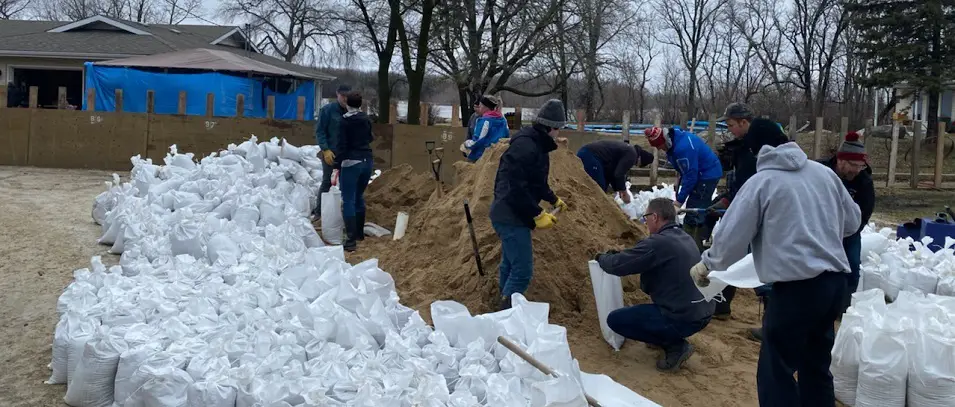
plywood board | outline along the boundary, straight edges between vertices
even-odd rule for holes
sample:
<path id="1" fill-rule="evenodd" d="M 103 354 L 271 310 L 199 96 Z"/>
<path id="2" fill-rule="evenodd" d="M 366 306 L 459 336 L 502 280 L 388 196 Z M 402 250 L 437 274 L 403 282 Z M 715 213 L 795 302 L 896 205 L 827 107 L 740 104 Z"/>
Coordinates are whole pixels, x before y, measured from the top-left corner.
<path id="1" fill-rule="evenodd" d="M 224 149 L 231 143 L 240 143 L 249 136 L 239 136 L 235 129 L 235 121 L 231 119 L 208 118 L 196 116 L 162 115 L 149 115 L 149 135 L 147 149 L 147 155 L 155 161 L 161 162 L 169 150 L 170 145 L 176 145 L 178 151 L 195 153 L 197 159 L 219 150 Z"/>
<path id="2" fill-rule="evenodd" d="M 387 124 L 373 124 L 373 131 L 374 139 L 371 145 L 373 152 L 374 164 L 374 168 L 384 170 L 392 167 L 392 160 L 394 136 L 394 132 L 393 125 Z"/>
<path id="3" fill-rule="evenodd" d="M 42 167 L 107 169 L 112 170 L 121 170 L 130 168 L 130 156 L 143 153 L 147 128 L 146 114 L 58 110 L 40 110 L 32 111 L 30 131 L 29 164 Z"/>
<path id="4" fill-rule="evenodd" d="M 435 142 L 435 147 L 444 147 L 440 174 L 442 182 L 454 184 L 454 163 L 465 159 L 459 148 L 465 139 L 466 128 L 438 126 L 428 127 L 424 126 L 399 124 L 394 126 L 394 138 L 392 156 L 392 165 L 409 164 L 418 172 L 432 172 L 431 163 L 435 157 L 429 156 L 426 144 L 429 141 Z"/>
<path id="5" fill-rule="evenodd" d="M 0 165 L 10 165 L 19 166 L 28 165 L 29 138 L 30 132 L 31 113 L 29 109 L 5 108 L 0 108 Z"/>

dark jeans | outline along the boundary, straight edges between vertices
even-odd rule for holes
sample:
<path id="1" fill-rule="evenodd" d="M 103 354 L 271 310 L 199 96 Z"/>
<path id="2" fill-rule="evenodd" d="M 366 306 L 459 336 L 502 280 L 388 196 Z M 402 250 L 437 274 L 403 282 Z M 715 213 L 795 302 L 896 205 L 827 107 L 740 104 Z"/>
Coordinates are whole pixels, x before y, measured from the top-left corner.
<path id="1" fill-rule="evenodd" d="M 861 252 L 861 234 L 857 234 L 843 239 L 843 245 L 849 264 L 851 272 L 847 276 L 847 292 L 844 299 L 843 313 L 848 308 L 851 303 L 851 295 L 855 292 L 858 287 L 860 278 Z"/>
<path id="2" fill-rule="evenodd" d="M 317 200 L 317 204 L 316 209 L 312 212 L 320 217 L 321 209 L 321 194 L 325 192 L 329 192 L 331 185 L 331 178 L 333 170 L 333 167 L 329 165 L 322 161 L 322 180 L 320 185 L 320 189 Z"/>
<path id="3" fill-rule="evenodd" d="M 606 191 L 608 183 L 605 178 L 604 169 L 600 161 L 586 148 L 582 148 L 576 153 L 577 157 L 581 159 L 586 173 L 599 185 L 603 191 Z"/>
<path id="4" fill-rule="evenodd" d="M 708 325 L 710 318 L 698 321 L 690 322 L 680 321 L 664 316 L 658 306 L 654 304 L 641 304 L 612 311 L 607 318 L 607 324 L 616 333 L 630 339 L 662 347 L 666 349 L 683 344 L 686 338 L 700 331 Z"/>
<path id="5" fill-rule="evenodd" d="M 499 269 L 499 291 L 503 297 L 509 298 L 514 293 L 524 293 L 529 286 L 533 273 L 533 252 L 531 234 L 531 229 L 527 227 L 492 222 L 492 226 L 501 240 L 502 250 L 502 257 Z"/>
<path id="6" fill-rule="evenodd" d="M 699 180 L 694 188 L 690 193 L 685 203 L 687 209 L 706 209 L 711 205 L 714 192 L 720 179 L 712 180 Z M 687 213 L 683 221 L 684 225 L 693 226 L 706 226 L 705 220 L 706 214 L 704 211 L 699 213 Z"/>
<path id="7" fill-rule="evenodd" d="M 371 159 L 365 159 L 360 163 L 341 168 L 339 178 L 339 184 L 342 195 L 342 216 L 345 218 L 355 217 L 357 213 L 361 213 L 365 212 L 364 191 L 368 185 L 372 170 L 372 166 Z"/>
<path id="8" fill-rule="evenodd" d="M 772 301 L 768 302 L 763 323 L 763 337 L 757 372 L 757 388 L 760 405 L 776 407 L 831 407 L 835 405 L 833 382 L 829 369 L 831 358 L 830 354 L 834 341 L 834 324 L 841 311 L 842 302 L 846 289 L 846 279 L 843 273 L 825 272 L 812 279 L 789 282 L 777 282 L 773 284 Z M 792 376 L 798 372 L 798 381 Z"/>

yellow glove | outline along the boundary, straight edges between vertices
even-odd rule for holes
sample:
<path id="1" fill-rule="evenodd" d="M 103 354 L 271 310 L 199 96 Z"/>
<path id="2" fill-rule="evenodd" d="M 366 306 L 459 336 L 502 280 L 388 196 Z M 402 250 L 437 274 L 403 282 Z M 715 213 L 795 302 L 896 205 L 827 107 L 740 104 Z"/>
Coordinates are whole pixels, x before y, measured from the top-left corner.
<path id="1" fill-rule="evenodd" d="M 330 150 L 322 150 L 321 152 L 323 159 L 324 162 L 328 165 L 332 165 L 334 164 L 335 154 Z"/>
<path id="2" fill-rule="evenodd" d="M 545 229 L 552 228 L 557 222 L 557 218 L 553 215 L 547 212 L 543 212 L 534 218 L 536 229 Z"/>
<path id="3" fill-rule="evenodd" d="M 709 284 L 708 274 L 710 272 L 706 265 L 701 261 L 692 267 L 689 272 L 691 277 L 697 286 L 702 287 L 707 287 Z"/>
<path id="4" fill-rule="evenodd" d="M 567 210 L 568 206 L 562 199 L 558 198 L 556 204 L 555 202 L 552 206 L 562 212 L 566 210 Z"/>

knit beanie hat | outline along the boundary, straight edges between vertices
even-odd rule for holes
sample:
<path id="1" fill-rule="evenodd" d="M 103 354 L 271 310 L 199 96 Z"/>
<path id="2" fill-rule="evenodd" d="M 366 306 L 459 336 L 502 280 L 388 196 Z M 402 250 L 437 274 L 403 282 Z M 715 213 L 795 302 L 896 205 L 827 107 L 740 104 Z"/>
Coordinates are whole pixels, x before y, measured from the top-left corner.
<path id="1" fill-rule="evenodd" d="M 842 160 L 865 161 L 867 157 L 864 144 L 859 141 L 859 135 L 855 132 L 850 132 L 845 136 L 845 140 L 841 145 L 837 153 L 837 158 Z"/>
<path id="2" fill-rule="evenodd" d="M 640 167 L 644 167 L 650 164 L 654 161 L 654 155 L 637 145 L 633 145 L 633 147 L 636 151 L 638 155 L 639 159 Z"/>
<path id="3" fill-rule="evenodd" d="M 538 112 L 535 122 L 554 129 L 559 129 L 564 127 L 566 122 L 566 115 L 563 103 L 557 99 L 551 99 L 544 103 L 538 111 Z"/>
<path id="4" fill-rule="evenodd" d="M 645 130 L 645 134 L 647 138 L 650 145 L 654 147 L 659 149 L 668 150 L 670 142 L 668 136 L 668 129 L 657 127 L 652 127 Z"/>
<path id="5" fill-rule="evenodd" d="M 763 146 L 768 145 L 773 147 L 777 147 L 790 141 L 788 137 L 777 122 L 764 118 L 758 118 L 753 120 L 744 138 L 744 142 L 750 149 L 754 155 L 758 156 L 759 152 Z"/>

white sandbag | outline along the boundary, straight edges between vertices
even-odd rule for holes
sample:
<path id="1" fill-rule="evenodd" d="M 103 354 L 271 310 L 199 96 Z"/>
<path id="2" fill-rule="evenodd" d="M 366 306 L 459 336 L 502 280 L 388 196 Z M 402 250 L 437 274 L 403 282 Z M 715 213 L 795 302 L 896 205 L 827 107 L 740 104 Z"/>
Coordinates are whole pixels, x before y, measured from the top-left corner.
<path id="1" fill-rule="evenodd" d="M 864 334 L 864 315 L 859 314 L 855 309 L 851 308 L 844 315 L 840 324 L 831 353 L 831 360 L 830 371 L 833 377 L 833 384 L 836 398 L 844 404 L 852 406 L 856 405 L 856 394 L 858 385 L 861 344 Z"/>
<path id="2" fill-rule="evenodd" d="M 95 333 L 95 329 L 92 324 L 85 324 L 79 321 L 69 333 L 69 346 L 67 350 L 67 384 L 74 378 L 75 372 L 81 361 L 85 350 L 86 344 L 93 339 Z"/>
<path id="3" fill-rule="evenodd" d="M 858 383 L 855 407 L 904 407 L 905 403 L 908 366 L 906 344 L 911 335 L 911 321 L 906 318 L 888 317 L 882 321 L 882 326 L 867 326 L 861 346 Z"/>
<path id="4" fill-rule="evenodd" d="M 341 193 L 337 187 L 333 186 L 329 192 L 322 193 L 321 204 L 321 227 L 323 239 L 330 244 L 335 245 L 340 245 L 343 241 L 343 237 L 344 221 L 342 215 L 342 210 Z"/>
<path id="5" fill-rule="evenodd" d="M 202 380 L 204 381 L 197 381 L 189 385 L 187 392 L 187 402 L 185 407 L 235 407 L 236 403 L 236 388 L 215 382 Z"/>
<path id="6" fill-rule="evenodd" d="M 379 225 L 367 221 L 363 227 L 364 234 L 375 237 L 383 237 L 391 234 L 391 231 Z"/>
<path id="7" fill-rule="evenodd" d="M 295 184 L 287 196 L 287 198 L 290 208 L 296 211 L 300 215 L 304 217 L 310 214 L 312 209 L 310 203 L 309 193 L 308 189 L 301 185 Z"/>
<path id="8" fill-rule="evenodd" d="M 282 139 L 281 149 L 280 153 L 280 157 L 294 161 L 299 162 L 302 160 L 302 153 L 299 147 L 293 145 L 289 143 L 287 139 Z"/>
<path id="9" fill-rule="evenodd" d="M 568 376 L 560 376 L 560 377 L 532 383 L 531 401 L 530 405 L 533 407 L 569 407 L 586 406 L 587 403 L 580 386 L 575 380 Z"/>
<path id="10" fill-rule="evenodd" d="M 212 264 L 235 265 L 241 256 L 241 251 L 239 247 L 229 236 L 222 234 L 218 234 L 210 238 L 206 246 L 206 253 L 210 263 Z"/>
<path id="11" fill-rule="evenodd" d="M 82 358 L 73 374 L 68 386 L 64 400 L 68 405 L 76 407 L 110 407 L 114 400 L 114 383 L 121 352 L 126 351 L 126 344 L 122 337 L 115 337 L 103 328 L 97 338 L 86 344 Z"/>
<path id="12" fill-rule="evenodd" d="M 907 405 L 923 407 L 946 407 L 955 406 L 955 338 L 950 336 L 954 331 L 947 327 L 942 327 L 940 322 L 934 321 L 941 328 L 937 331 L 927 330 L 918 333 L 915 343 L 909 349 L 909 366 L 907 396 Z"/>
<path id="13" fill-rule="evenodd" d="M 187 401 L 187 391 L 189 387 L 193 382 L 192 378 L 184 371 L 178 368 L 172 367 L 163 367 L 153 370 L 151 379 L 144 383 L 141 390 L 143 394 L 143 405 L 146 407 L 180 407 L 186 405 Z"/>
<path id="14" fill-rule="evenodd" d="M 588 262 L 591 280 L 595 297 L 600 327 L 604 338 L 610 345 L 613 349 L 618 351 L 624 342 L 624 337 L 611 330 L 607 322 L 607 318 L 610 312 L 624 307 L 622 285 L 620 277 L 611 275 L 604 272 L 600 267 L 597 261 L 592 260 Z"/>
<path id="15" fill-rule="evenodd" d="M 955 297 L 955 275 L 948 275 L 940 277 L 938 282 L 936 290 L 936 294 L 942 296 L 950 296 Z"/>
<path id="16" fill-rule="evenodd" d="M 68 329 L 68 319 L 67 315 L 61 315 L 60 319 L 57 324 L 55 330 L 51 366 L 52 370 L 51 377 L 44 383 L 49 384 L 63 384 L 67 383 L 67 363 L 70 342 Z"/>
<path id="17" fill-rule="evenodd" d="M 201 245 L 201 227 L 196 223 L 188 221 L 182 221 L 175 225 L 170 233 L 169 237 L 170 247 L 173 255 L 187 254 L 192 256 L 197 259 L 202 258 L 204 254 Z"/>
<path id="18" fill-rule="evenodd" d="M 614 381 L 606 375 L 602 375 L 582 373 L 581 375 L 584 391 L 603 406 L 614 407 L 660 407 L 659 405 L 643 397 L 624 386 Z"/>
<path id="19" fill-rule="evenodd" d="M 284 204 L 280 202 L 275 202 L 268 199 L 263 199 L 259 204 L 259 208 L 260 217 L 258 222 L 258 226 L 275 225 L 280 225 L 285 221 L 286 217 L 284 211 Z"/>

